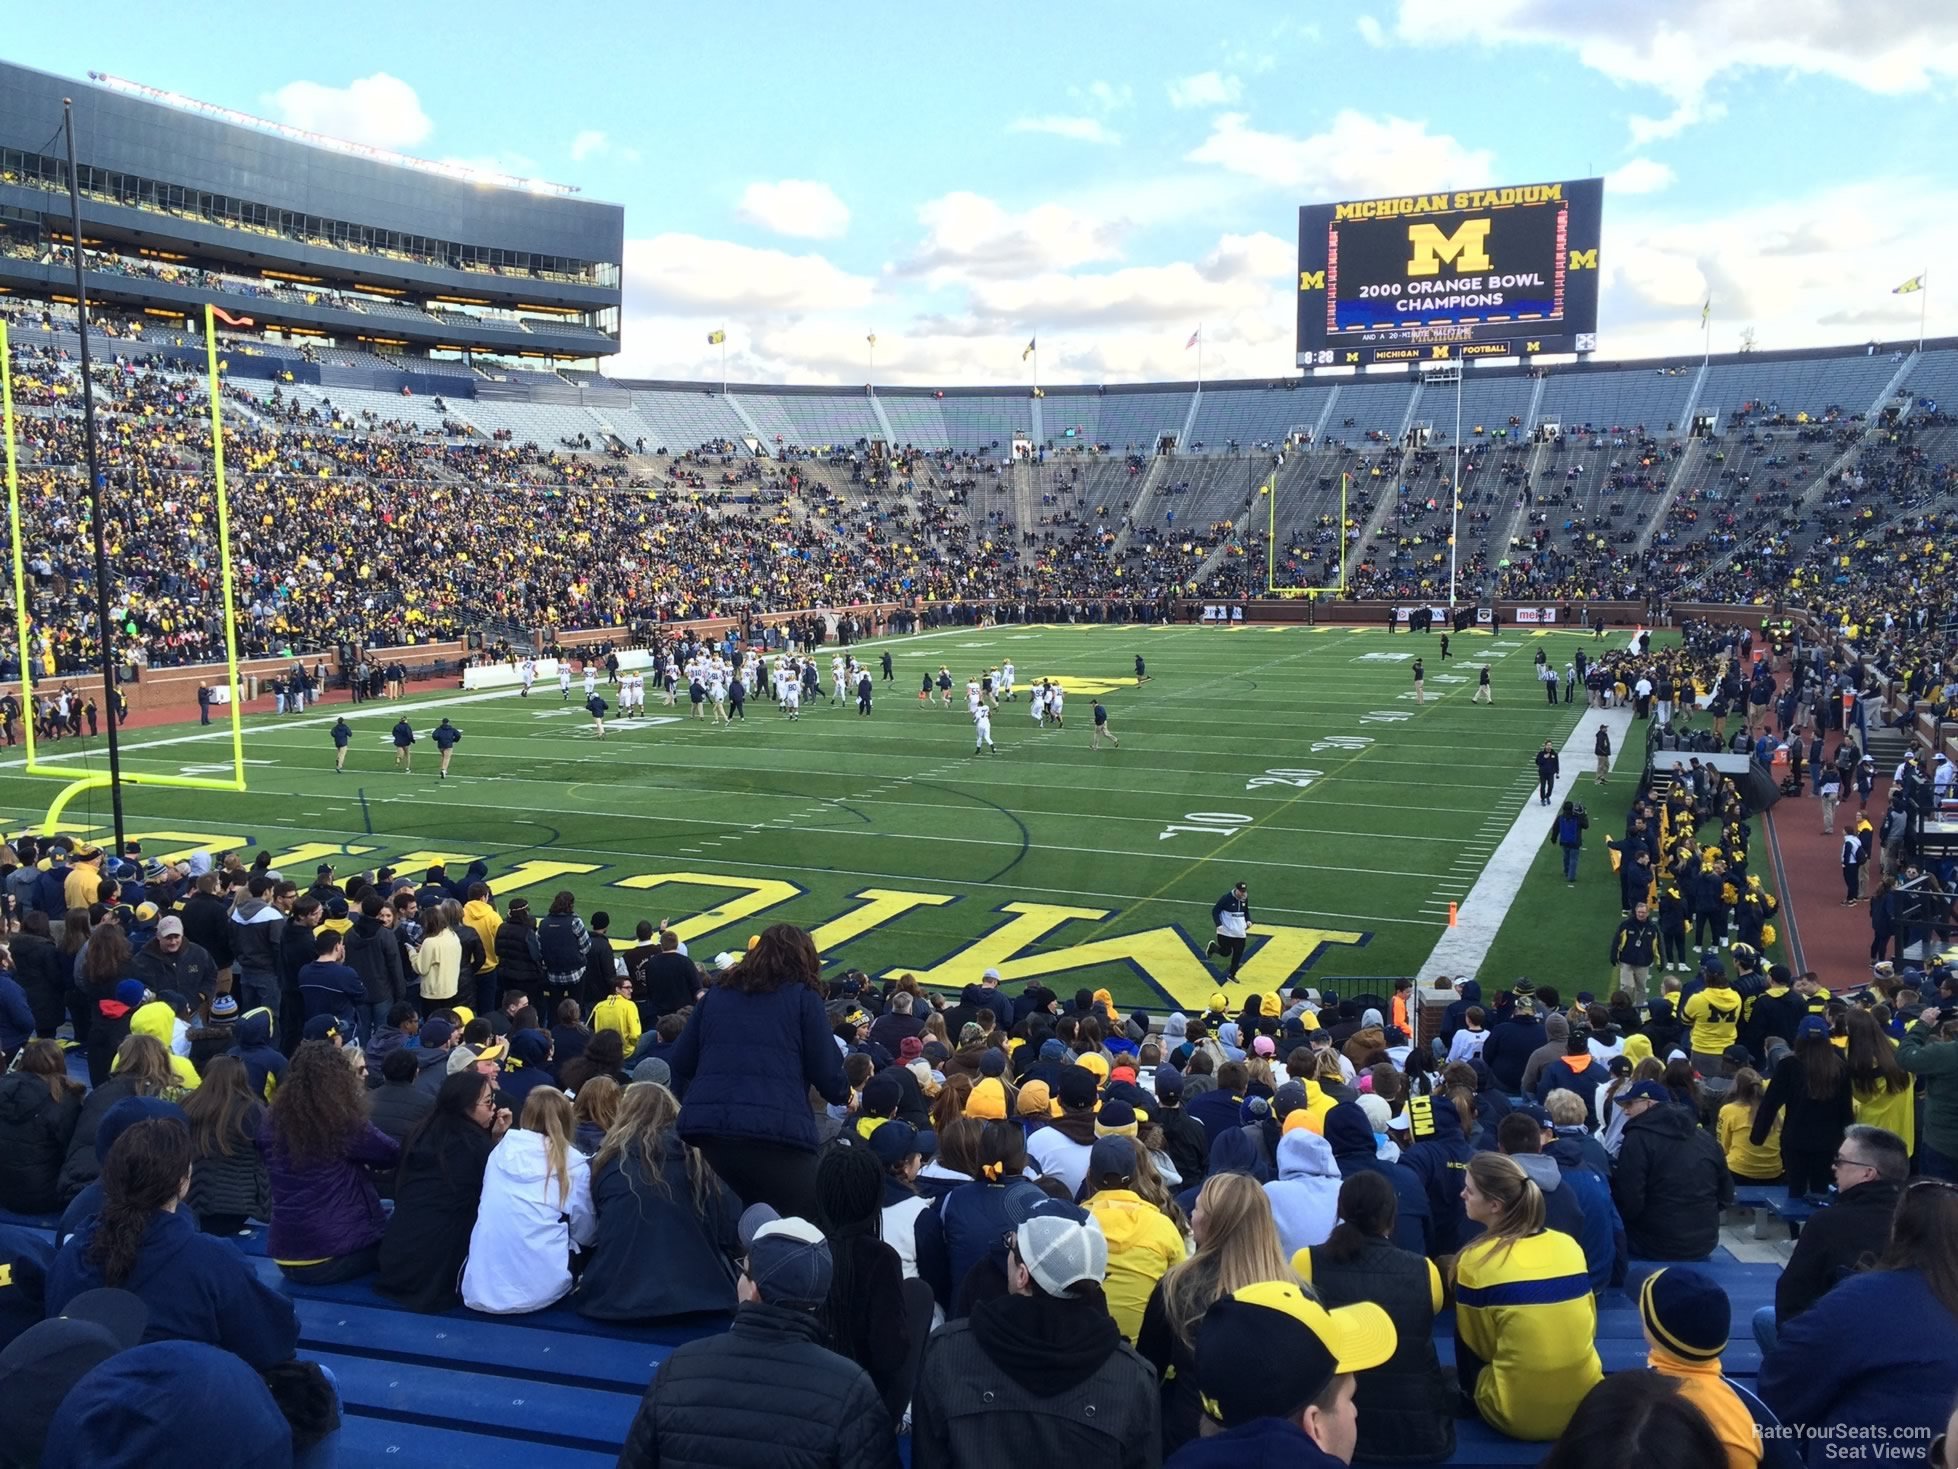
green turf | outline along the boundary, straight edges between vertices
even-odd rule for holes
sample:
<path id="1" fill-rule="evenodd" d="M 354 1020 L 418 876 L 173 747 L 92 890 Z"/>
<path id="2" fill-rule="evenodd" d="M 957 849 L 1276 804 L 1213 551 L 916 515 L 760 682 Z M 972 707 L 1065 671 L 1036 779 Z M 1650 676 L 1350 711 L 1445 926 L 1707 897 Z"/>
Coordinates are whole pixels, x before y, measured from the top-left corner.
<path id="1" fill-rule="evenodd" d="M 406 704 L 422 737 L 413 774 L 396 773 L 386 736 L 398 706 L 364 705 L 346 775 L 334 776 L 326 726 L 339 708 L 247 722 L 248 794 L 129 790 L 128 826 L 152 854 L 195 843 L 266 845 L 303 886 L 320 859 L 349 871 L 389 862 L 419 871 L 432 854 L 487 858 L 504 894 L 523 891 L 540 910 L 560 886 L 577 893 L 580 913 L 609 910 L 615 941 L 639 918 L 679 918 L 696 957 L 738 945 L 767 921 L 789 920 L 814 929 L 829 964 L 963 983 L 996 963 L 1010 982 L 1044 973 L 1057 988 L 1106 985 L 1122 1003 L 1199 1007 L 1216 986 L 1203 957 L 1211 903 L 1238 878 L 1249 882 L 1259 938 L 1238 990 L 1272 987 L 1306 968 L 1314 976 L 1393 976 L 1416 970 L 1534 785 L 1530 756 L 1543 739 L 1565 740 L 1583 705 L 1547 707 L 1529 673 L 1538 644 L 1561 664 L 1583 635 L 1522 631 L 1455 638 L 1456 658 L 1439 661 L 1434 638 L 1327 627 L 955 629 L 888 641 L 898 671 L 867 720 L 820 700 L 791 725 L 764 699 L 729 730 L 687 720 L 590 738 L 588 720 L 549 685 L 531 695 L 419 694 Z M 993 716 L 998 755 L 974 757 L 968 716 L 917 706 L 918 675 L 946 662 L 959 677 L 1012 657 L 1022 686 L 1045 674 L 1072 680 L 1064 730 L 1034 728 L 1023 697 Z M 186 726 L 130 731 L 123 758 L 136 770 L 171 772 L 225 758 L 227 731 Z M 0 801 L 12 826 L 36 822 L 58 787 L 19 775 L 17 759 L 0 767 Z M 438 781 L 427 731 L 445 713 L 465 732 L 450 781 Z M 1102 690 L 1121 749 L 1089 750 L 1090 694 Z M 1475 662 L 1494 651 L 1498 703 L 1471 705 Z M 107 827 L 107 799 L 98 793 L 69 807 L 68 823 Z M 1429 702 L 1417 709 L 1405 660 L 1418 650 L 1427 658 Z M 1138 688 L 1131 667 L 1140 651 L 1153 678 Z M 1586 859 L 1601 890 L 1602 851 Z"/>

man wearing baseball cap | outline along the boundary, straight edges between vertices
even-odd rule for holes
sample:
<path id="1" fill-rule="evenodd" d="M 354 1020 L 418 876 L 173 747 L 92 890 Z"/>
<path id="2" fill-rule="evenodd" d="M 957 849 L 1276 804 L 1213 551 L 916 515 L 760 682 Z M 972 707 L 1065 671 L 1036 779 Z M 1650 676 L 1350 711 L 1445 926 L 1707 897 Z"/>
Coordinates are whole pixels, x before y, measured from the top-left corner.
<path id="1" fill-rule="evenodd" d="M 992 1469 L 996 1466 L 1149 1465 L 1160 1463 L 1160 1414 L 1155 1369 L 1121 1340 L 1102 1293 L 1109 1246 L 1098 1225 L 1080 1207 L 1029 1191 L 1022 1216 L 1007 1239 L 1007 1295 L 980 1301 L 968 1317 L 936 1331 L 926 1345 L 912 1407 L 912 1469 Z"/>
<path id="2" fill-rule="evenodd" d="M 1640 1259 L 1677 1261 L 1706 1259 L 1718 1244 L 1721 1210 L 1733 1203 L 1734 1186 L 1721 1149 L 1689 1109 L 1675 1105 L 1659 1081 L 1638 1081 L 1617 1099 L 1627 1119 L 1611 1189 L 1624 1223 L 1630 1255 Z"/>
<path id="3" fill-rule="evenodd" d="M 208 950 L 186 938 L 183 920 L 174 914 L 165 914 L 157 920 L 153 937 L 138 949 L 130 961 L 129 973 L 157 994 L 170 989 L 201 1004 L 212 996 L 216 984 L 217 966 Z"/>
<path id="4" fill-rule="evenodd" d="M 1244 1287 L 1212 1304 L 1197 1328 L 1195 1347 L 1198 1387 L 1207 1415 L 1225 1431 L 1190 1441 L 1169 1460 L 1166 1469 L 1232 1469 L 1245 1464 L 1284 1464 L 1299 1469 L 1325 1469 L 1350 1462 L 1356 1446 L 1355 1374 L 1383 1365 L 1393 1355 L 1397 1342 L 1393 1321 L 1379 1305 L 1363 1302 L 1328 1311 L 1290 1282 L 1264 1282 Z"/>
<path id="5" fill-rule="evenodd" d="M 738 1309 L 728 1332 L 679 1346 L 660 1365 L 649 1384 L 618 1461 L 622 1469 L 677 1463 L 712 1463 L 730 1469 L 775 1469 L 787 1460 L 835 1464 L 845 1469 L 894 1469 L 899 1462 L 893 1425 L 867 1373 L 854 1362 L 829 1350 L 819 1313 L 829 1293 L 834 1266 L 826 1238 L 814 1224 L 757 1203 L 741 1216 L 738 1232 L 745 1255 L 737 1283 Z"/>

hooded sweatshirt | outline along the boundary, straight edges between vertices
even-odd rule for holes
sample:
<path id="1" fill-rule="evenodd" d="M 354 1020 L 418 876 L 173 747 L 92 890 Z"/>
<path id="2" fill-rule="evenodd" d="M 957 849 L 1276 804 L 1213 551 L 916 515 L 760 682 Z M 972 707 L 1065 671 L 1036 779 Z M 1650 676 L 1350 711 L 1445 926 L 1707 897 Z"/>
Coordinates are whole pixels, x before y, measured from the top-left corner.
<path id="1" fill-rule="evenodd" d="M 1462 1186 L 1473 1150 L 1463 1136 L 1455 1105 L 1445 1097 L 1434 1097 L 1430 1111 L 1433 1132 L 1417 1138 L 1403 1151 L 1399 1166 L 1411 1169 L 1425 1187 L 1434 1224 L 1434 1245 L 1437 1253 L 1454 1253 L 1468 1234 L 1468 1222 L 1462 1202 Z"/>
<path id="2" fill-rule="evenodd" d="M 148 1036 L 158 1041 L 164 1047 L 176 1082 L 186 1090 L 194 1090 L 200 1083 L 201 1077 L 188 1057 L 177 1052 L 173 1046 L 177 1017 L 169 1005 L 159 1000 L 147 1003 L 135 1010 L 130 1019 L 129 1029 L 131 1034 Z"/>
<path id="3" fill-rule="evenodd" d="M 1167 1461 L 1167 1469 L 1339 1469 L 1345 1462 L 1322 1450 L 1296 1422 L 1274 1417 L 1257 1418 L 1228 1431 L 1190 1440 Z"/>
<path id="4" fill-rule="evenodd" d="M 1282 1136 L 1277 1149 L 1278 1178 L 1264 1185 L 1276 1224 L 1282 1254 L 1288 1259 L 1297 1251 L 1325 1242 L 1337 1222 L 1339 1191 L 1343 1178 L 1327 1140 L 1305 1128 L 1296 1128 Z"/>
<path id="5" fill-rule="evenodd" d="M 61 1403 L 57 1430 L 50 1435 L 43 1463 L 47 1469 L 76 1469 L 113 1463 L 160 1464 L 179 1461 L 191 1450 L 185 1435 L 194 1433 L 196 1462 L 210 1469 L 286 1469 L 293 1464 L 292 1432 L 267 1386 L 250 1366 L 226 1351 L 198 1342 L 158 1341 L 120 1353 L 87 1374 Z"/>
<path id="6" fill-rule="evenodd" d="M 1412 1170 L 1381 1159 L 1369 1117 L 1359 1104 L 1346 1102 L 1326 1113 L 1324 1137 L 1343 1179 L 1368 1170 L 1386 1177 L 1395 1190 L 1398 1206 L 1392 1243 L 1415 1254 L 1428 1255 L 1433 1253 L 1432 1220 L 1427 1192 L 1421 1180 Z"/>
<path id="7" fill-rule="evenodd" d="M 1609 1084 L 1610 1074 L 1606 1067 L 1600 1065 L 1587 1048 L 1583 1054 L 1563 1056 L 1544 1066 L 1539 1073 L 1534 1094 L 1538 1103 L 1542 1104 L 1552 1091 L 1560 1089 L 1572 1091 L 1585 1102 L 1589 1124 L 1597 1126 L 1596 1098 L 1599 1087 Z"/>
<path id="8" fill-rule="evenodd" d="M 1561 1013 L 1554 1013 L 1546 1018 L 1544 1024 L 1545 1041 L 1530 1054 L 1521 1078 L 1521 1093 L 1533 1096 L 1542 1068 L 1563 1056 L 1569 1030 L 1568 1019 Z"/>
<path id="9" fill-rule="evenodd" d="M 1083 1204 L 1107 1238 L 1108 1258 L 1104 1287 L 1108 1309 L 1123 1337 L 1132 1343 L 1139 1332 L 1144 1311 L 1158 1281 L 1170 1267 L 1186 1258 L 1187 1250 L 1183 1237 L 1163 1212 L 1130 1189 L 1100 1189 Z"/>
<path id="10" fill-rule="evenodd" d="M 246 1066 L 249 1084 L 253 1092 L 269 1100 L 285 1072 L 287 1060 L 273 1045 L 274 1019 L 272 1012 L 266 1007 L 258 1007 L 246 1012 L 237 1023 L 235 1044 L 228 1053 L 242 1060 Z"/>

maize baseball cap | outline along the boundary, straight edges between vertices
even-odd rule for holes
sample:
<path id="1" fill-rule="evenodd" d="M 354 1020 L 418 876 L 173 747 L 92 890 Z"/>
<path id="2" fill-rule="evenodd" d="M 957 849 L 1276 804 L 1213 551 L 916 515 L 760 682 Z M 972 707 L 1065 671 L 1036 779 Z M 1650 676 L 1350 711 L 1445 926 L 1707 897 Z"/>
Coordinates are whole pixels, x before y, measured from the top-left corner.
<path id="1" fill-rule="evenodd" d="M 1198 1325 L 1195 1343 L 1198 1389 L 1205 1412 L 1228 1430 L 1262 1417 L 1293 1417 L 1339 1374 L 1361 1372 L 1381 1365 L 1392 1356 L 1398 1341 L 1392 1320 L 1380 1306 L 1365 1301 L 1329 1311 L 1289 1282 L 1262 1282 L 1245 1287 L 1213 1303 Z"/>

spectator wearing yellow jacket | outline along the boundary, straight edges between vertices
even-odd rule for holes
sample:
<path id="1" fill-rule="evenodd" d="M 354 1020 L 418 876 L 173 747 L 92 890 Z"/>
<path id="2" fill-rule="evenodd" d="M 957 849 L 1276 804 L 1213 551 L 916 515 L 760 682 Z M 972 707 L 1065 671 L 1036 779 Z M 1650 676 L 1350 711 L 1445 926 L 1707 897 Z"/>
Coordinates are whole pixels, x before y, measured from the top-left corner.
<path id="1" fill-rule="evenodd" d="M 630 1055 L 636 1046 L 642 1031 L 640 1015 L 632 995 L 632 982 L 628 976 L 615 976 L 611 994 L 595 1006 L 589 1021 L 594 1033 L 607 1029 L 621 1033 L 626 1054 Z"/>
<path id="2" fill-rule="evenodd" d="M 1134 1189 L 1138 1146 L 1133 1139 L 1118 1134 L 1098 1138 L 1091 1149 L 1086 1180 L 1093 1192 L 1082 1202 L 1107 1239 L 1108 1265 L 1103 1284 L 1109 1310 L 1124 1340 L 1135 1341 L 1147 1304 L 1162 1276 L 1189 1253 L 1179 1229 L 1158 1207 L 1140 1196 Z"/>
<path id="3" fill-rule="evenodd" d="M 1639 1288 L 1639 1304 L 1650 1370 L 1678 1382 L 1680 1394 L 1704 1416 L 1726 1454 L 1728 1469 L 1756 1469 L 1761 1460 L 1761 1442 L 1752 1415 L 1723 1376 L 1720 1359 L 1730 1336 L 1731 1305 L 1724 1291 L 1710 1277 L 1693 1269 L 1674 1266 L 1654 1271 Z"/>
<path id="4" fill-rule="evenodd" d="M 1455 1266 L 1457 1375 L 1484 1421 L 1499 1432 L 1528 1441 L 1547 1442 L 1560 1436 L 1585 1395 L 1603 1376 L 1595 1345 L 1597 1314 L 1583 1250 L 1572 1236 L 1544 1228 L 1545 1206 L 1541 1191 L 1507 1154 L 1476 1153 L 1467 1165 L 1462 1197 L 1467 1215 L 1486 1230 L 1462 1249 Z"/>

